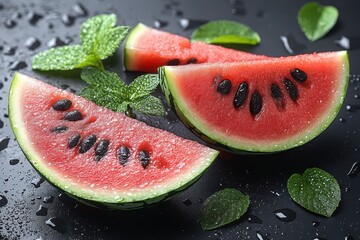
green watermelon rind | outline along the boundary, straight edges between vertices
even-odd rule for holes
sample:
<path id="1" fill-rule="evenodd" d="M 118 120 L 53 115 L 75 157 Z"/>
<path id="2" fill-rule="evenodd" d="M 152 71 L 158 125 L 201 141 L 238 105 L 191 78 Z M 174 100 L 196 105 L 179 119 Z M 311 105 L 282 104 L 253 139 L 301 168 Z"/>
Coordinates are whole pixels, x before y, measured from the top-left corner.
<path id="1" fill-rule="evenodd" d="M 162 90 L 169 105 L 184 124 L 196 135 L 213 146 L 218 149 L 227 151 L 233 153 L 272 153 L 286 150 L 303 145 L 316 137 L 326 129 L 333 122 L 341 108 L 344 101 L 348 86 L 349 68 L 348 51 L 339 51 L 338 54 L 342 61 L 342 73 L 339 77 L 339 93 L 331 108 L 328 109 L 328 115 L 324 115 L 324 119 L 318 122 L 317 126 L 313 128 L 311 132 L 305 132 L 292 139 L 285 139 L 281 142 L 277 144 L 272 144 L 269 146 L 259 144 L 255 145 L 247 144 L 242 144 L 226 138 L 226 136 L 217 135 L 211 131 L 211 127 L 206 126 L 206 121 L 198 117 L 182 99 L 178 96 L 176 87 L 172 83 L 173 81 L 169 70 L 173 67 L 166 66 L 160 67 L 158 71 L 160 78 L 160 85 Z"/>
<path id="2" fill-rule="evenodd" d="M 126 210 L 147 207 L 168 199 L 176 195 L 194 184 L 207 170 L 211 166 L 212 162 L 216 159 L 219 152 L 209 148 L 207 152 L 204 152 L 203 157 L 193 162 L 199 162 L 198 166 L 191 169 L 192 171 L 182 175 L 181 179 L 177 178 L 173 179 L 169 182 L 163 188 L 151 189 L 147 191 L 142 190 L 132 193 L 132 196 L 125 194 L 118 193 L 118 198 L 116 199 L 111 195 L 101 191 L 96 192 L 92 189 L 77 185 L 67 180 L 52 169 L 46 166 L 46 162 L 42 161 L 42 158 L 32 146 L 21 115 L 18 105 L 21 101 L 22 83 L 31 78 L 19 73 L 15 73 L 10 87 L 8 103 L 10 124 L 20 147 L 31 164 L 35 168 L 39 174 L 51 184 L 75 199 L 88 205 L 100 208 Z"/>
<path id="3" fill-rule="evenodd" d="M 130 52 L 133 47 L 133 45 L 137 42 L 137 38 L 139 38 L 142 34 L 140 33 L 147 30 L 147 26 L 141 23 L 138 23 L 131 31 L 127 36 L 126 39 L 124 47 L 123 56 L 124 69 L 132 69 L 132 62 L 134 58 L 130 57 L 133 55 Z"/>

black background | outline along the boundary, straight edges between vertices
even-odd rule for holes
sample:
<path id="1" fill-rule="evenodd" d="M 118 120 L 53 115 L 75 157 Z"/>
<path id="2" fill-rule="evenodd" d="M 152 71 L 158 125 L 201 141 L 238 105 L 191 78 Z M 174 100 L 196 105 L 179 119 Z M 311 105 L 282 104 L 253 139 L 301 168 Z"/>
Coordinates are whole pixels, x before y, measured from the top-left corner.
<path id="1" fill-rule="evenodd" d="M 334 29 L 322 39 L 312 43 L 308 41 L 300 30 L 296 20 L 297 12 L 306 1 L 227 0 L 175 1 L 158 0 L 148 1 L 134 0 L 110 1 L 93 0 L 89 1 L 1 0 L 0 5 L 0 105 L 0 148 L 0 239 L 267 239 L 360 239 L 360 190 L 360 176 L 351 177 L 347 175 L 353 164 L 359 160 L 360 152 L 359 101 L 358 97 L 360 85 L 360 35 L 359 31 L 360 5 L 359 1 L 321 1 L 320 4 L 332 4 L 338 8 L 340 17 Z M 116 13 L 119 25 L 135 26 L 139 21 L 151 26 L 159 19 L 163 24 L 161 29 L 189 37 L 197 26 L 210 20 L 226 19 L 238 21 L 248 25 L 258 32 L 262 40 L 259 46 L 242 48 L 249 52 L 274 56 L 290 56 L 279 36 L 287 36 L 295 54 L 339 50 L 344 49 L 334 42 L 344 36 L 350 39 L 350 81 L 346 99 L 338 116 L 328 129 L 315 139 L 304 146 L 277 154 L 252 156 L 221 156 L 195 185 L 172 199 L 153 208 L 126 212 L 108 212 L 95 209 L 79 204 L 61 194 L 47 182 L 43 182 L 21 152 L 13 136 L 7 116 L 7 95 L 13 74 L 16 70 L 71 91 L 79 91 L 84 85 L 76 71 L 68 73 L 40 73 L 31 70 L 31 57 L 39 51 L 49 48 L 48 43 L 56 37 L 68 44 L 80 43 L 79 35 L 80 25 L 89 17 L 101 13 Z M 302 209 L 291 200 L 286 189 L 287 178 L 294 173 L 301 173 L 308 167 L 319 167 L 331 173 L 338 181 L 341 187 L 342 199 L 340 205 L 331 218 L 325 218 Z M 198 221 L 199 211 L 203 201 L 216 191 L 226 187 L 234 187 L 250 196 L 251 204 L 247 214 L 234 223 L 214 231 L 203 231 Z M 171 111 L 167 118 L 150 117 L 138 115 L 139 119 L 157 127 L 163 128 L 185 137 L 200 141 L 180 123 Z M 115 55 L 105 62 L 106 68 L 116 71 L 129 83 L 137 74 L 124 72 L 122 68 L 122 53 L 120 48 Z M 296 211 L 296 218 L 290 222 L 283 222 L 275 217 L 274 211 L 285 208 Z M 30 37 L 36 37 L 41 44 L 32 51 L 25 44 Z M 85 16 L 80 16 L 73 8 L 79 1 L 86 10 Z M 190 19 L 190 24 L 185 30 L 179 23 L 180 19 Z M 36 214 L 40 206 L 47 209 L 43 217 Z M 36 23 L 31 21 L 34 12 L 42 16 Z M 50 204 L 43 201 L 50 196 L 54 197 Z M 249 221 L 258 217 L 262 223 Z M 52 229 L 49 219 L 57 226 Z M 157 91 L 156 96 L 162 97 L 161 91 Z M 66 22 L 65 15 L 71 18 Z"/>

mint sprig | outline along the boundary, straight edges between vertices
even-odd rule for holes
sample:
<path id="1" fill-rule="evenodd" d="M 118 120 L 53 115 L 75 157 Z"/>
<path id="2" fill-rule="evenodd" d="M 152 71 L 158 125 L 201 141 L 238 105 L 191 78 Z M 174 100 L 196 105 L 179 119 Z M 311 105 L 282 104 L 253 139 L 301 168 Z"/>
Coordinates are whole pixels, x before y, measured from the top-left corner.
<path id="1" fill-rule="evenodd" d="M 98 105 L 106 107 L 114 111 L 122 112 L 131 117 L 133 114 L 133 110 L 151 115 L 166 115 L 166 112 L 162 104 L 161 100 L 151 95 L 156 89 L 159 84 L 159 78 L 157 74 L 148 74 L 142 75 L 133 80 L 132 84 L 126 85 L 116 73 L 98 68 L 84 68 L 81 73 L 81 78 L 90 85 L 80 92 L 80 95 L 94 102 Z"/>
<path id="2" fill-rule="evenodd" d="M 313 42 L 323 37 L 333 28 L 337 21 L 339 14 L 338 10 L 333 6 L 323 6 L 316 2 L 309 2 L 302 6 L 298 13 L 297 20 L 298 18 L 298 23 L 301 29 L 309 40 Z"/>
<path id="3" fill-rule="evenodd" d="M 244 24 L 238 22 L 226 20 L 218 20 L 216 21 L 211 21 L 201 26 L 193 32 L 191 37 L 191 41 L 201 41 L 206 43 L 215 44 L 249 44 L 254 45 L 260 43 L 261 39 L 257 32 L 253 31 L 250 27 Z"/>
<path id="4" fill-rule="evenodd" d="M 332 175 L 321 169 L 317 168 L 309 168 L 311 169 L 306 169 L 303 175 L 297 174 L 293 174 L 288 180 L 287 185 L 288 191 L 292 199 L 297 203 L 306 209 L 310 211 L 327 217 L 331 216 L 338 206 L 341 199 L 340 187 L 336 180 Z"/>
<path id="5" fill-rule="evenodd" d="M 127 26 L 116 26 L 116 14 L 102 14 L 91 18 L 84 22 L 81 27 L 80 36 L 82 43 L 77 45 L 73 45 L 57 47 L 43 51 L 33 57 L 32 62 L 32 69 L 47 71 L 52 70 L 70 70 L 90 66 L 103 69 L 103 65 L 102 61 L 113 54 L 126 36 L 130 28 Z"/>
<path id="6" fill-rule="evenodd" d="M 250 202 L 249 196 L 242 193 L 236 189 L 228 188 L 219 191 L 210 196 L 204 203 L 200 211 L 200 215 L 199 219 L 201 225 L 204 230 L 211 230 L 225 225 L 234 221 L 238 219 L 245 214 L 249 206 Z"/>

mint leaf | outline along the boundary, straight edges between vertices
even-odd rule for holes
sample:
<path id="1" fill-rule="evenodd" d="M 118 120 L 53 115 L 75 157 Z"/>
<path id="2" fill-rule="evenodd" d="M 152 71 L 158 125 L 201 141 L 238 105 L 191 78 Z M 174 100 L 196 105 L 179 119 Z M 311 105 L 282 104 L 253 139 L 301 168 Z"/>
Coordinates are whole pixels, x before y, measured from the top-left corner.
<path id="1" fill-rule="evenodd" d="M 150 115 L 154 115 L 165 116 L 166 114 L 166 112 L 160 99 L 150 95 L 147 96 L 140 99 L 136 99 L 136 100 L 130 103 L 130 107 L 135 110 L 142 113 Z"/>
<path id="2" fill-rule="evenodd" d="M 78 45 L 74 45 L 70 46 L 63 46 L 50 49 L 44 51 L 34 56 L 32 60 L 32 68 L 34 69 L 47 71 L 48 70 L 69 70 L 82 67 L 87 65 L 88 66 L 94 66 L 98 67 L 100 64 L 97 60 L 92 58 L 92 57 L 87 55 L 83 50 L 82 46 Z"/>
<path id="3" fill-rule="evenodd" d="M 116 14 L 102 14 L 91 18 L 82 24 L 80 35 L 84 49 L 88 54 L 93 54 L 99 58 L 103 60 L 112 55 L 126 36 L 130 28 L 126 26 L 115 27 L 116 23 Z"/>
<path id="4" fill-rule="evenodd" d="M 250 44 L 254 45 L 260 43 L 261 40 L 259 35 L 248 26 L 244 24 L 232 21 L 224 20 L 219 20 L 217 21 L 212 21 L 199 27 L 198 29 L 194 31 L 191 37 L 191 41 L 201 41 L 206 43 L 215 44 Z"/>
<path id="5" fill-rule="evenodd" d="M 309 2 L 302 7 L 299 11 L 297 19 L 300 26 L 306 37 L 312 42 L 318 40 L 324 36 L 333 28 L 337 21 L 339 15 L 338 11 L 335 7 L 331 6 L 323 6 L 315 2 Z"/>
<path id="6" fill-rule="evenodd" d="M 129 85 L 125 84 L 116 73 L 98 68 L 84 68 L 81 73 L 81 78 L 90 85 L 80 92 L 80 95 L 94 102 L 98 105 L 106 107 L 114 111 L 122 112 L 132 117 L 132 109 L 145 114 L 158 115 L 165 115 L 166 113 L 160 100 L 150 94 L 157 88 L 159 81 L 157 75 L 153 74 L 143 75 L 138 77 Z"/>
<path id="7" fill-rule="evenodd" d="M 226 188 L 219 191 L 210 196 L 204 203 L 200 211 L 200 224 L 204 230 L 209 230 L 217 228 L 232 222 L 240 218 L 247 210 L 249 206 L 250 202 L 249 196 L 243 194 L 239 191 L 235 189 Z"/>
<path id="8" fill-rule="evenodd" d="M 338 206 L 341 199 L 340 187 L 336 180 L 333 176 L 321 169 L 317 168 L 312 168 L 305 170 L 302 176 L 298 174 L 293 174 L 288 180 L 287 185 L 288 191 L 292 199 L 297 203 L 306 209 L 310 211 L 327 217 L 331 216 Z"/>
<path id="9" fill-rule="evenodd" d="M 156 89 L 160 82 L 159 76 L 156 74 L 144 74 L 146 75 L 141 75 L 135 79 L 134 79 L 132 83 L 129 84 L 129 99 L 131 100 L 135 100 L 143 97 L 148 95 L 154 91 Z"/>

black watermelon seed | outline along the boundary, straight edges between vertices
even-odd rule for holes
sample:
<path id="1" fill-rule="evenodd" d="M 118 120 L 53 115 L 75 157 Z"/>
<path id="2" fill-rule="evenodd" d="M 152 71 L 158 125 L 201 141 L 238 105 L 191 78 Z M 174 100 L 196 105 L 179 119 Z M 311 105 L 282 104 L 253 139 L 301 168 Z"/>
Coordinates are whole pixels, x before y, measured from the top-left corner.
<path id="1" fill-rule="evenodd" d="M 139 153 L 139 159 L 144 169 L 147 167 L 150 162 L 150 156 L 149 152 L 145 150 L 141 150 Z"/>
<path id="2" fill-rule="evenodd" d="M 96 147 L 95 152 L 95 160 L 98 161 L 107 153 L 109 144 L 110 143 L 109 140 L 105 139 L 102 139 L 98 144 Z"/>
<path id="3" fill-rule="evenodd" d="M 296 101 L 298 98 L 298 91 L 296 87 L 292 81 L 286 78 L 283 81 L 285 87 L 290 97 L 293 101 Z"/>
<path id="4" fill-rule="evenodd" d="M 130 151 L 128 147 L 126 146 L 121 146 L 118 151 L 118 155 L 119 159 L 121 165 L 126 165 L 128 161 L 128 159 L 130 156 Z"/>
<path id="5" fill-rule="evenodd" d="M 229 93 L 231 88 L 231 84 L 230 80 L 226 79 L 225 79 L 223 80 L 219 83 L 219 84 L 217 88 L 217 92 L 218 92 L 223 95 L 225 95 Z"/>
<path id="6" fill-rule="evenodd" d="M 62 133 L 68 130 L 68 127 L 66 126 L 61 126 L 63 125 L 59 126 L 58 126 L 52 129 L 51 131 L 55 133 Z"/>
<path id="7" fill-rule="evenodd" d="M 277 84 L 273 83 L 273 85 L 272 83 L 270 88 L 271 92 L 271 95 L 273 99 L 277 101 L 281 101 L 283 96 L 283 95 L 280 88 Z"/>
<path id="8" fill-rule="evenodd" d="M 291 76 L 297 81 L 301 83 L 305 82 L 307 79 L 307 74 L 303 71 L 297 68 L 290 70 L 290 72 Z"/>
<path id="9" fill-rule="evenodd" d="M 72 110 L 72 111 L 67 112 L 64 117 L 65 120 L 70 121 L 77 121 L 83 119 L 82 113 L 80 111 L 76 110 Z"/>
<path id="10" fill-rule="evenodd" d="M 256 89 L 251 96 L 250 105 L 250 113 L 254 116 L 261 112 L 262 106 L 262 99 L 260 94 Z"/>
<path id="11" fill-rule="evenodd" d="M 66 99 L 61 99 L 57 101 L 52 105 L 53 109 L 59 111 L 63 111 L 67 110 L 71 107 L 72 103 L 70 100 Z"/>
<path id="12" fill-rule="evenodd" d="M 197 61 L 197 58 L 190 58 L 189 60 L 188 58 L 187 64 L 193 64 L 197 63 L 198 59 Z"/>
<path id="13" fill-rule="evenodd" d="M 247 97 L 248 93 L 248 86 L 247 82 L 242 82 L 239 86 L 236 92 L 233 103 L 235 108 L 238 108 L 243 105 Z"/>
<path id="14" fill-rule="evenodd" d="M 69 138 L 67 146 L 69 147 L 67 148 L 71 148 L 70 149 L 75 147 L 78 144 L 81 137 L 79 133 L 77 133 L 73 135 Z"/>
<path id="15" fill-rule="evenodd" d="M 95 143 L 97 139 L 96 135 L 92 134 L 84 138 L 80 145 L 79 151 L 80 153 L 84 153 L 88 151 Z"/>
<path id="16" fill-rule="evenodd" d="M 180 60 L 178 59 L 173 59 L 169 61 L 168 61 L 166 65 L 175 66 L 180 64 Z"/>

